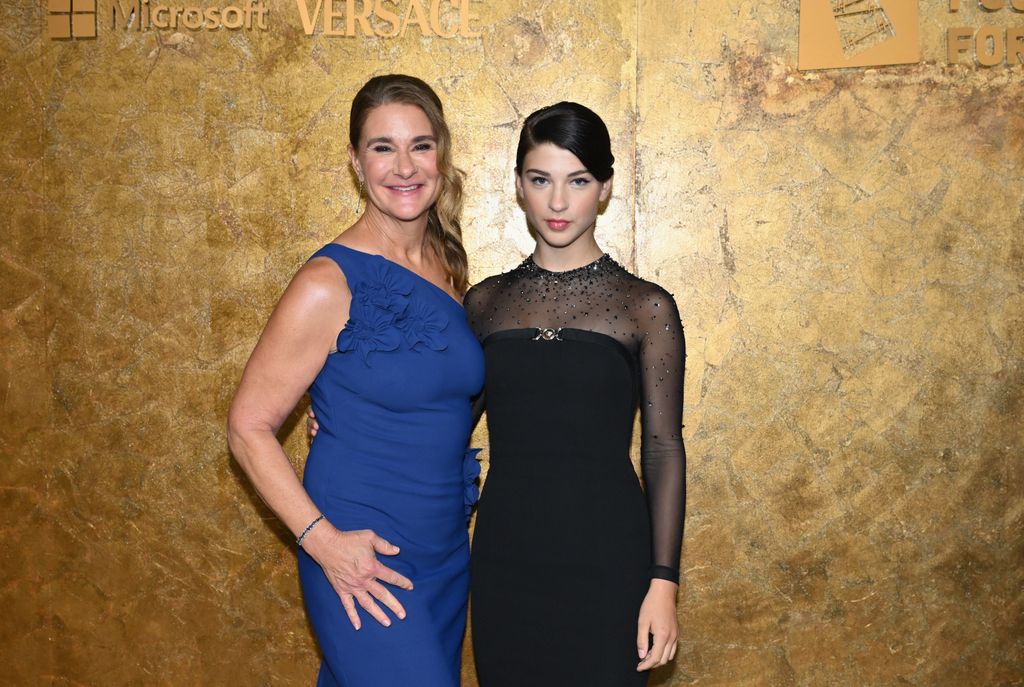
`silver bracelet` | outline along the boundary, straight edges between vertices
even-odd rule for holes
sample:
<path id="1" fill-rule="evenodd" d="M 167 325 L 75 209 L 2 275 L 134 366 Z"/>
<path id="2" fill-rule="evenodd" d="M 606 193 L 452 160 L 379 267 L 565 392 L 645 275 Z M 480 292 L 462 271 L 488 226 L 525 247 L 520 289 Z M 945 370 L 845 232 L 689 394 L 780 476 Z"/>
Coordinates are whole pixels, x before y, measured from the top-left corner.
<path id="1" fill-rule="evenodd" d="M 322 514 L 321 514 L 309 523 L 296 540 L 296 545 L 301 548 L 303 541 L 316 524 L 317 524 L 326 517 Z"/>

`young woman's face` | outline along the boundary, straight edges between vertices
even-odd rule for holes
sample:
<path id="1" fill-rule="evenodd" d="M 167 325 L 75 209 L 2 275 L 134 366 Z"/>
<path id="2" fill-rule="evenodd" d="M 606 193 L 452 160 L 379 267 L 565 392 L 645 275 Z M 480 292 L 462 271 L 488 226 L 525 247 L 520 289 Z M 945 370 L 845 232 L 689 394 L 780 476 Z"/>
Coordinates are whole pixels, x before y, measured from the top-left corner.
<path id="1" fill-rule="evenodd" d="M 537 234 L 537 239 L 555 248 L 563 248 L 571 245 L 583 236 L 593 232 L 600 203 L 607 199 L 612 181 L 598 182 L 574 154 L 551 143 L 544 143 L 535 147 L 525 155 L 520 173 L 516 177 L 517 191 L 524 202 L 527 219 Z"/>
<path id="2" fill-rule="evenodd" d="M 357 173 L 364 183 L 369 203 L 383 214 L 401 221 L 411 221 L 423 216 L 437 200 L 441 186 L 437 160 L 437 141 L 428 118 L 418 106 L 389 102 L 370 111 L 364 124 L 358 150 L 349 150 L 351 161 Z"/>

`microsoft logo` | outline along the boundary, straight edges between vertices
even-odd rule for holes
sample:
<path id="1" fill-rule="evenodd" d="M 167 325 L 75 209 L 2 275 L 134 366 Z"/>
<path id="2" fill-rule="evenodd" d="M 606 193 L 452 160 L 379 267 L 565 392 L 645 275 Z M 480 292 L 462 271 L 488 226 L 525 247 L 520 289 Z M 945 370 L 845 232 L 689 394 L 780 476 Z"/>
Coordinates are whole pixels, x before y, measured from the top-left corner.
<path id="1" fill-rule="evenodd" d="M 85 39 L 97 37 L 97 0 L 47 0 L 47 34 L 50 39 Z"/>

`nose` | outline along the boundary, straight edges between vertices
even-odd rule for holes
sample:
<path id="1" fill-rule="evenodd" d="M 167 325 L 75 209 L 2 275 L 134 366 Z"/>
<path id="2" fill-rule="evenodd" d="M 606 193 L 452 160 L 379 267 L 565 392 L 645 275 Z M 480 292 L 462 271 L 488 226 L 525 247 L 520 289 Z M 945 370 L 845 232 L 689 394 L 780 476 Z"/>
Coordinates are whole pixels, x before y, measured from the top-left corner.
<path id="1" fill-rule="evenodd" d="M 416 171 L 416 165 L 408 151 L 399 149 L 395 157 L 393 171 L 396 175 L 404 179 L 411 177 Z"/>
<path id="2" fill-rule="evenodd" d="M 568 208 L 568 204 L 565 185 L 559 184 L 552 184 L 552 188 L 548 204 L 550 209 L 554 212 L 562 212 Z"/>

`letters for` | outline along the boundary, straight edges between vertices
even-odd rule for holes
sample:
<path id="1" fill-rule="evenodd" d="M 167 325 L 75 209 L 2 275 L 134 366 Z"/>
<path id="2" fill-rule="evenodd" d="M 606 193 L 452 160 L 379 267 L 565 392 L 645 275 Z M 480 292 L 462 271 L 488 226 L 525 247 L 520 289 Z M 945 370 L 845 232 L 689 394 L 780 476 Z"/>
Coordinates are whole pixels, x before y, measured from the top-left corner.
<path id="1" fill-rule="evenodd" d="M 959 63 L 961 54 L 968 53 L 973 46 L 975 62 L 984 67 L 992 67 L 1005 63 L 1012 66 L 1024 64 L 1024 27 L 1006 29 L 990 25 L 984 25 L 976 30 L 970 27 L 952 27 L 947 30 L 947 61 L 951 64 Z M 1011 9 L 1017 12 L 1024 12 L 1024 0 L 978 0 L 979 7 L 988 12 Z M 949 0 L 949 11 L 955 13 L 960 10 L 960 0 Z"/>

